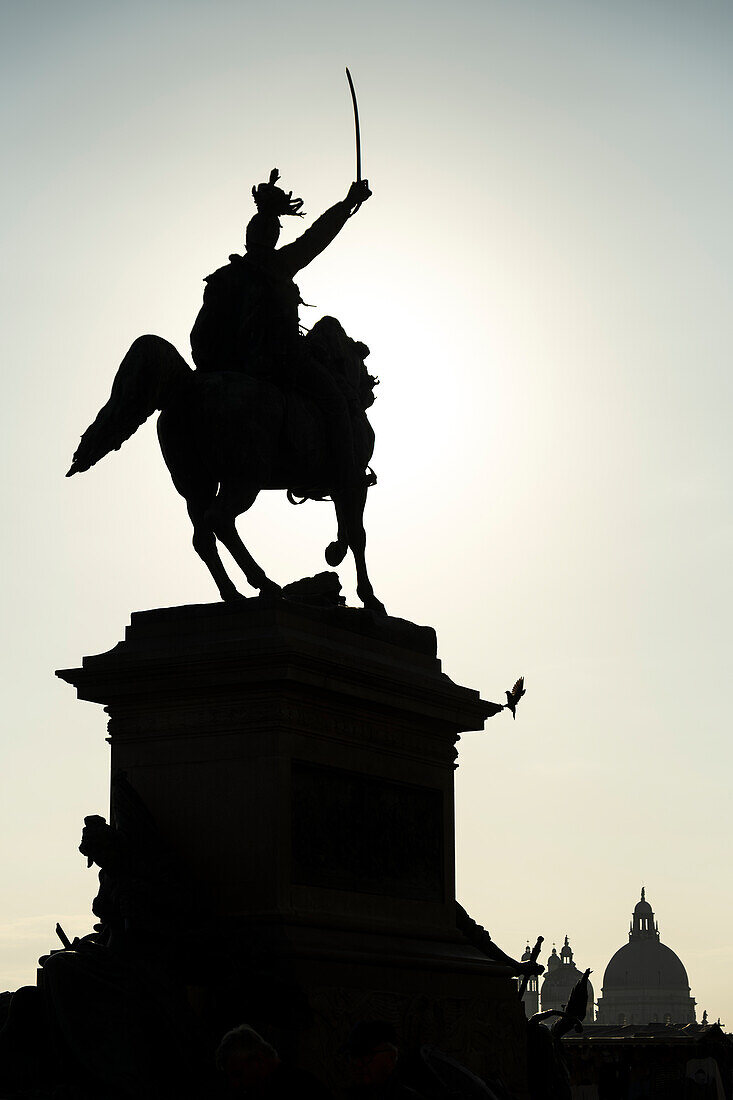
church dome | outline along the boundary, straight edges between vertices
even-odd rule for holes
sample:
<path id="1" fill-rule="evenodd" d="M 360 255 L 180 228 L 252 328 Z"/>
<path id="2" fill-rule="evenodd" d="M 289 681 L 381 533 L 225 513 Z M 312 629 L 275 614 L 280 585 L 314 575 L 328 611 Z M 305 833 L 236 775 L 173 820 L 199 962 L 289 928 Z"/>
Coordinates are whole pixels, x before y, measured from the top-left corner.
<path id="1" fill-rule="evenodd" d="M 653 911 L 642 887 L 641 898 L 634 908 L 628 943 L 615 952 L 605 970 L 601 996 L 598 1006 L 598 1022 L 603 1024 L 663 1022 L 685 1024 L 695 1021 L 695 1002 L 691 995 L 686 969 L 674 951 L 661 942 Z"/>
<path id="2" fill-rule="evenodd" d="M 604 975 L 603 986 L 604 993 L 614 989 L 674 989 L 689 996 L 689 982 L 685 967 L 674 951 L 656 939 L 632 940 L 620 948 L 613 956 L 608 964 Z"/>

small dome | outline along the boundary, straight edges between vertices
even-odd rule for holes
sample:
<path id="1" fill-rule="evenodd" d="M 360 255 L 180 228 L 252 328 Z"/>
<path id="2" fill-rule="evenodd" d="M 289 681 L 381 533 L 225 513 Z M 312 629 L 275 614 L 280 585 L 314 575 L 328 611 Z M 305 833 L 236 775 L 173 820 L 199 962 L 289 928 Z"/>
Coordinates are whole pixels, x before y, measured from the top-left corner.
<path id="1" fill-rule="evenodd" d="M 555 947 L 553 947 L 551 954 L 548 958 L 547 967 L 548 974 L 552 971 L 557 967 L 561 966 L 561 961 L 558 955 Z"/>
<path id="2" fill-rule="evenodd" d="M 653 916 L 653 911 L 651 905 L 645 900 L 645 888 L 642 886 L 641 893 L 641 898 L 634 908 L 634 916 L 645 916 L 649 917 Z"/>
<path id="3" fill-rule="evenodd" d="M 530 946 L 528 943 L 525 951 L 521 957 L 521 962 L 526 962 L 531 961 L 531 951 Z"/>

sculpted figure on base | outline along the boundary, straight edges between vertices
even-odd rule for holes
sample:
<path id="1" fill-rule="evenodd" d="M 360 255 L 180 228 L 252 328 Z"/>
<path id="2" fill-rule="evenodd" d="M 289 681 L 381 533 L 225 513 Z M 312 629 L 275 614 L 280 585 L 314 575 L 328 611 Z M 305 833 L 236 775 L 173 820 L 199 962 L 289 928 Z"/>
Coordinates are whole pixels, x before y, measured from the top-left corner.
<path id="1" fill-rule="evenodd" d="M 572 1090 L 568 1070 L 563 1053 L 561 1039 L 571 1031 L 583 1032 L 582 1021 L 586 1014 L 588 1003 L 588 981 L 591 970 L 587 969 L 572 989 L 563 1011 L 548 1010 L 534 1014 L 527 1022 L 528 1074 L 531 1100 L 572 1100 Z M 543 1022 L 556 1016 L 554 1024 L 545 1026 Z"/>
<path id="2" fill-rule="evenodd" d="M 71 941 L 56 927 L 65 947 L 41 957 L 37 986 L 24 987 L 10 995 L 5 1027 L 0 1018 L 0 1095 L 4 1097 L 83 1100 L 130 1100 L 143 1096 L 174 1100 L 201 1095 L 200 1082 L 206 1071 L 199 1038 L 186 1001 L 186 986 L 191 968 L 187 940 L 193 912 L 187 890 L 146 806 L 121 772 L 112 779 L 113 826 L 97 815 L 86 816 L 79 851 L 99 869 L 99 891 L 91 907 L 98 920 L 94 932 Z"/>
<path id="3" fill-rule="evenodd" d="M 302 202 L 275 186 L 279 175 L 275 168 L 268 181 L 252 189 L 257 211 L 247 227 L 245 256 L 232 255 L 228 264 L 208 277 L 203 305 L 190 336 L 196 371 L 192 371 L 171 343 L 153 334 L 137 338 L 121 363 L 108 401 L 82 438 L 67 476 L 88 469 L 113 449 L 118 449 L 154 411 L 162 411 L 157 426 L 161 450 L 177 490 L 185 498 L 194 530 L 193 545 L 210 571 L 223 600 L 237 599 L 240 595 L 221 563 L 216 540 L 228 549 L 250 584 L 262 594 L 278 597 L 282 589 L 256 563 L 236 532 L 235 519 L 252 506 L 261 489 L 283 489 L 293 498 L 333 499 L 338 523 L 337 537 L 326 550 L 326 562 L 336 567 L 351 548 L 357 571 L 357 594 L 367 608 L 384 614 L 384 607 L 375 595 L 366 569 L 363 515 L 368 485 L 375 483 L 369 466 L 375 439 L 365 411 L 373 403 L 375 380 L 364 367 L 369 347 L 348 337 L 337 319 L 324 316 L 306 336 L 300 333 L 298 310 L 301 298 L 293 277 L 331 243 L 350 217 L 371 194 L 366 180 L 353 183 L 345 199 L 333 206 L 294 242 L 277 249 L 281 216 L 300 215 Z"/>

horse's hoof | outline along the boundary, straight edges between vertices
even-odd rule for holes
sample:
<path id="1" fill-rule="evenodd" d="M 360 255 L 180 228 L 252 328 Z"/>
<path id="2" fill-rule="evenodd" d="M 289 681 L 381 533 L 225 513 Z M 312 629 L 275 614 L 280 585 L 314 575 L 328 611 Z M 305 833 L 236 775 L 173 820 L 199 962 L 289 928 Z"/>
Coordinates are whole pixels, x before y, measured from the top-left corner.
<path id="1" fill-rule="evenodd" d="M 335 567 L 342 563 L 347 551 L 347 544 L 336 541 L 334 541 L 325 549 L 325 560 L 330 566 Z"/>
<path id="2" fill-rule="evenodd" d="M 280 602 L 283 598 L 282 587 L 271 581 L 267 581 L 259 590 L 259 598 L 263 603 L 272 604 Z"/>
<path id="3" fill-rule="evenodd" d="M 233 587 L 231 591 L 224 592 L 220 592 L 222 600 L 227 603 L 234 603 L 246 600 L 245 596 Z"/>
<path id="4" fill-rule="evenodd" d="M 364 608 L 375 613 L 375 614 L 387 617 L 388 614 L 383 604 L 376 597 L 372 596 L 363 601 Z"/>

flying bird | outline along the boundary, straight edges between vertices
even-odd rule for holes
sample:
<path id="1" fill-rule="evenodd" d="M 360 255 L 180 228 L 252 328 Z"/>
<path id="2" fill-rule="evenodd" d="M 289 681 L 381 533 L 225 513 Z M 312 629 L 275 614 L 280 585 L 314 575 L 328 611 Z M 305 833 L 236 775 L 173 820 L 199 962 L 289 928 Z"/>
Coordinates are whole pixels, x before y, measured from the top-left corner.
<path id="1" fill-rule="evenodd" d="M 511 711 L 514 721 L 516 718 L 516 708 L 521 698 L 525 694 L 524 681 L 523 675 L 515 683 L 512 689 L 505 691 L 507 701 L 504 708 Z"/>

